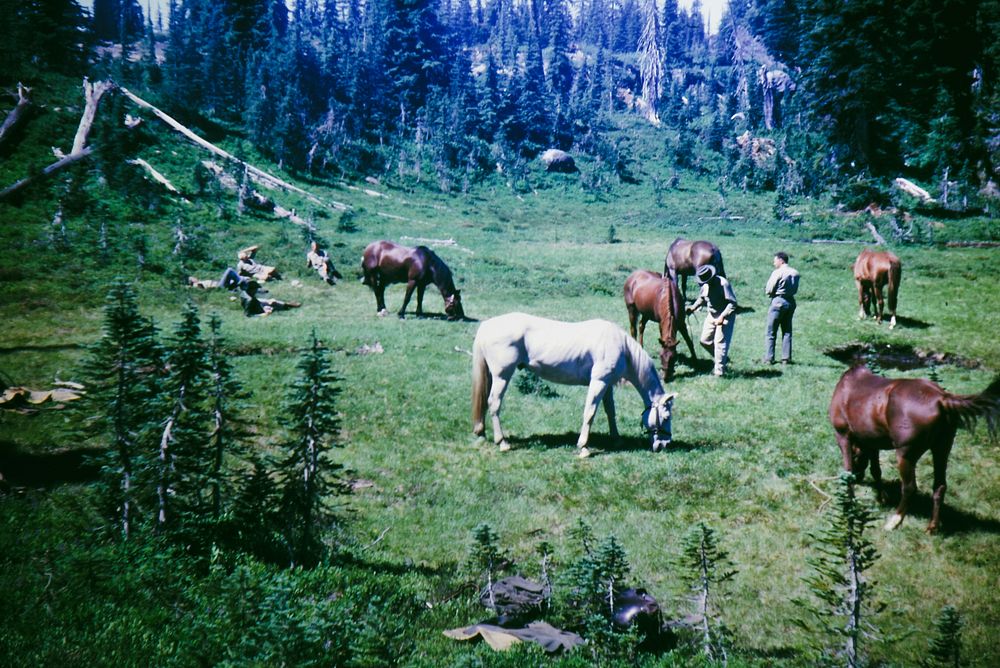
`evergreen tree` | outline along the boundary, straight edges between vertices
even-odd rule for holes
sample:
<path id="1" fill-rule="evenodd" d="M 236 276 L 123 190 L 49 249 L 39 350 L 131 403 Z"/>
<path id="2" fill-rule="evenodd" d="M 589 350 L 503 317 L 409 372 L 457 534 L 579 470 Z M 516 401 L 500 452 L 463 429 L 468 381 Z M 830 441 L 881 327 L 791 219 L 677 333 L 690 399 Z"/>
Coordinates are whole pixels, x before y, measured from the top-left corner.
<path id="1" fill-rule="evenodd" d="M 551 8 L 550 19 L 550 28 L 548 36 L 552 51 L 548 72 L 549 91 L 556 103 L 556 112 L 566 114 L 573 81 L 574 71 L 568 56 L 571 25 L 568 10 L 564 0 L 555 0 Z"/>
<path id="2" fill-rule="evenodd" d="M 0 0 L 0 16 L 4 22 L 3 37 L 0 41 L 0 84 L 13 84 L 20 80 L 26 83 L 43 72 L 50 69 L 67 74 L 76 75 L 84 70 L 91 46 L 88 33 L 85 29 L 87 22 L 85 12 L 75 0 Z"/>
<path id="3" fill-rule="evenodd" d="M 928 642 L 928 659 L 924 662 L 926 666 L 946 666 L 952 668 L 959 668 L 961 664 L 961 641 L 963 622 L 959 613 L 953 606 L 947 604 L 941 611 L 935 623 L 936 635 Z"/>
<path id="4" fill-rule="evenodd" d="M 658 124 L 659 120 L 657 109 L 663 90 L 663 84 L 665 76 L 664 63 L 664 56 L 661 50 L 662 38 L 660 33 L 658 11 L 654 0 L 647 0 L 644 9 L 645 18 L 641 36 L 639 40 L 637 53 L 642 84 L 642 96 L 648 106 L 648 117 L 651 122 Z"/>
<path id="5" fill-rule="evenodd" d="M 133 533 L 138 522 L 137 503 L 147 497 L 141 487 L 148 465 L 150 438 L 156 425 L 155 405 L 161 376 L 162 358 L 153 323 L 139 313 L 136 297 L 130 286 L 120 279 L 113 284 L 106 300 L 102 338 L 91 350 L 85 365 L 85 373 L 88 379 L 88 403 L 98 412 L 90 419 L 97 432 L 111 441 L 107 462 L 103 469 L 115 521 L 123 538 L 128 539 Z"/>
<path id="6" fill-rule="evenodd" d="M 337 379 L 330 367 L 327 352 L 312 332 L 310 348 L 303 352 L 298 366 L 299 375 L 292 387 L 285 410 L 285 420 L 291 438 L 281 445 L 285 454 L 278 468 L 282 515 L 285 526 L 285 542 L 292 565 L 314 565 L 320 556 L 320 531 L 334 519 L 328 495 L 349 493 L 349 489 L 340 479 L 343 466 L 329 460 L 330 449 L 343 446 L 338 441 L 340 434 L 340 419 L 336 409 L 336 399 L 340 392 Z"/>
<path id="7" fill-rule="evenodd" d="M 472 542 L 469 548 L 466 561 L 466 567 L 478 578 L 483 578 L 485 584 L 480 588 L 478 597 L 481 601 L 485 597 L 489 602 L 489 608 L 495 610 L 496 604 L 494 586 L 498 576 L 505 568 L 509 558 L 507 554 L 500 545 L 498 535 L 487 523 L 481 523 L 474 528 L 472 534 Z"/>
<path id="8" fill-rule="evenodd" d="M 663 0 L 663 17 L 661 22 L 663 37 L 663 48 L 665 63 L 668 68 L 676 67 L 685 61 L 685 52 L 682 33 L 682 24 L 679 16 L 677 0 Z"/>
<path id="9" fill-rule="evenodd" d="M 571 536 L 579 542 L 581 550 L 579 558 L 566 569 L 564 576 L 571 605 L 582 617 L 581 621 L 590 626 L 596 624 L 606 628 L 612 618 L 619 593 L 625 589 L 625 582 L 631 570 L 626 553 L 615 537 L 611 535 L 596 545 L 591 527 L 581 520 L 571 532 Z"/>
<path id="10" fill-rule="evenodd" d="M 163 382 L 161 415 L 162 423 L 159 437 L 156 527 L 161 531 L 192 529 L 208 511 L 203 499 L 207 480 L 209 458 L 206 443 L 208 379 L 207 371 L 208 363 L 206 345 L 202 339 L 198 309 L 190 302 L 182 311 L 182 319 L 167 345 L 166 355 L 167 373 Z"/>
<path id="11" fill-rule="evenodd" d="M 97 40 L 104 41 L 116 41 L 123 45 L 127 45 L 135 38 L 143 34 L 143 13 L 137 0 L 94 0 L 93 7 L 93 33 Z"/>
<path id="12" fill-rule="evenodd" d="M 221 522 L 223 515 L 223 500 L 228 491 L 227 458 L 245 453 L 242 441 L 245 434 L 239 414 L 237 402 L 245 396 L 244 390 L 235 375 L 229 360 L 221 330 L 221 320 L 214 313 L 210 320 L 210 336 L 207 353 L 207 368 L 209 376 L 208 397 L 209 395 L 211 429 L 208 441 L 208 452 L 210 457 L 207 473 L 210 515 L 214 522 Z"/>
<path id="13" fill-rule="evenodd" d="M 417 111 L 423 107 L 428 96 L 434 88 L 447 88 L 447 65 L 450 55 L 447 51 L 445 31 L 434 10 L 431 0 L 388 0 L 389 11 L 385 27 L 386 71 L 391 87 L 391 102 L 399 114 L 400 126 L 405 127 L 415 119 Z"/>
<path id="14" fill-rule="evenodd" d="M 525 56 L 525 68 L 515 76 L 508 93 L 508 106 L 504 123 L 504 136 L 509 142 L 518 147 L 524 157 L 534 157 L 550 140 L 551 129 L 553 125 L 550 114 L 551 105 L 547 93 L 541 52 L 536 35 L 531 31 Z"/>
<path id="15" fill-rule="evenodd" d="M 282 545 L 284 541 L 278 487 L 270 472 L 266 463 L 259 458 L 254 458 L 250 472 L 239 482 L 229 523 L 232 528 L 231 534 L 239 548 L 265 561 L 273 563 L 287 563 L 287 551 Z"/>
<path id="16" fill-rule="evenodd" d="M 805 580 L 814 598 L 810 601 L 794 601 L 810 615 L 794 622 L 823 640 L 831 636 L 843 643 L 835 653 L 842 657 L 849 668 L 855 668 L 862 664 L 862 644 L 865 639 L 871 637 L 876 629 L 868 618 L 870 613 L 882 610 L 874 598 L 874 584 L 867 574 L 879 556 L 875 547 L 866 533 L 874 521 L 872 510 L 858 501 L 855 495 L 854 476 L 843 471 L 839 478 L 829 525 L 810 536 L 815 540 L 818 556 L 809 560 L 813 572 Z"/>
<path id="17" fill-rule="evenodd" d="M 681 557 L 677 561 L 678 569 L 683 573 L 693 593 L 692 600 L 695 606 L 694 617 L 701 640 L 702 650 L 709 659 L 725 663 L 727 659 L 725 644 L 725 627 L 719 620 L 719 605 L 717 601 L 721 599 L 722 586 L 733 578 L 737 571 L 733 569 L 727 552 L 720 549 L 714 530 L 700 522 L 684 538 Z"/>

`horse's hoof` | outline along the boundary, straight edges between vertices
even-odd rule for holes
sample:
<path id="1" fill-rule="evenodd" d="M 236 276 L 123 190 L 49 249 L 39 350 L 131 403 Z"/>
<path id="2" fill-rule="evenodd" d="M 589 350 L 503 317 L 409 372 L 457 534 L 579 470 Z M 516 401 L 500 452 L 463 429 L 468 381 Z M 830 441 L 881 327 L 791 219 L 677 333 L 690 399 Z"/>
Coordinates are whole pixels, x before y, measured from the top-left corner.
<path id="1" fill-rule="evenodd" d="M 586 447 L 582 447 L 579 449 L 578 456 L 580 458 L 585 458 L 589 457 L 591 453 L 589 449 Z"/>
<path id="2" fill-rule="evenodd" d="M 500 452 L 506 452 L 511 450 L 511 446 L 508 441 L 504 440 L 498 443 Z"/>
<path id="3" fill-rule="evenodd" d="M 378 317 L 383 317 L 387 315 L 388 315 L 388 313 L 386 309 L 382 309 L 377 312 Z"/>
<path id="4" fill-rule="evenodd" d="M 925 531 L 926 533 L 931 535 L 936 534 L 938 530 L 938 526 L 936 524 L 932 523 L 926 527 Z"/>
<path id="5" fill-rule="evenodd" d="M 897 528 L 901 524 L 903 520 L 903 516 L 897 513 L 895 513 L 888 519 L 884 527 L 884 530 L 891 531 Z"/>

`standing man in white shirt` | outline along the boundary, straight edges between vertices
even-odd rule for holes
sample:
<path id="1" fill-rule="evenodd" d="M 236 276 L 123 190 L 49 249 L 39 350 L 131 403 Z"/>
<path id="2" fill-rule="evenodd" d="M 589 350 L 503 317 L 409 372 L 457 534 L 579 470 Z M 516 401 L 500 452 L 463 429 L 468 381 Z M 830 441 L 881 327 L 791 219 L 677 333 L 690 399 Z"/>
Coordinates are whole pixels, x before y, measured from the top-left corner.
<path id="1" fill-rule="evenodd" d="M 762 363 L 774 365 L 776 336 L 779 326 L 782 333 L 782 352 L 781 363 L 786 364 L 792 363 L 792 321 L 796 305 L 795 298 L 799 285 L 800 274 L 788 264 L 788 255 L 784 252 L 778 251 L 773 258 L 774 270 L 770 276 L 765 289 L 766 294 L 772 299 L 768 312 L 765 336 L 766 347 Z"/>

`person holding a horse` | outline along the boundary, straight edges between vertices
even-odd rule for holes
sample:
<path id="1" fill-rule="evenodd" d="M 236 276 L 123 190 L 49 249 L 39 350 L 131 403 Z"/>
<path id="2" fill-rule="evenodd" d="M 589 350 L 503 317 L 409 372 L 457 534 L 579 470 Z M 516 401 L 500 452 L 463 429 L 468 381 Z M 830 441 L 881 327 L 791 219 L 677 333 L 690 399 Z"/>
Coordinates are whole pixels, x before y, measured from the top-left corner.
<path id="1" fill-rule="evenodd" d="M 707 264 L 698 267 L 695 274 L 701 286 L 699 297 L 685 309 L 689 314 L 707 304 L 709 313 L 704 322 L 699 343 L 714 357 L 713 375 L 718 376 L 724 375 L 729 359 L 728 353 L 734 330 L 737 303 L 734 291 L 729 281 L 718 274 L 714 266 Z"/>
<path id="2" fill-rule="evenodd" d="M 792 319 L 796 308 L 795 295 L 798 289 L 800 277 L 799 273 L 788 265 L 788 254 L 778 251 L 773 258 L 774 269 L 765 287 L 765 292 L 771 299 L 765 333 L 765 352 L 762 362 L 768 364 L 775 364 L 775 344 L 777 332 L 780 326 L 782 334 L 782 350 L 781 363 L 786 364 L 792 363 Z"/>

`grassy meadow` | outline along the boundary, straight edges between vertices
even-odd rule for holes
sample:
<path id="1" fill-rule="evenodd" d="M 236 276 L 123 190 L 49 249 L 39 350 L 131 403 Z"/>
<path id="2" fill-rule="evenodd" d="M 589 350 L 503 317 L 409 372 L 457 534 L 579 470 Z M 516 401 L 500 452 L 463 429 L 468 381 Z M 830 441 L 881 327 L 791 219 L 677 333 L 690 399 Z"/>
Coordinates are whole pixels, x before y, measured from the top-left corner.
<path id="1" fill-rule="evenodd" d="M 297 359 L 312 330 L 328 348 L 341 381 L 342 447 L 333 453 L 357 482 L 347 512 L 349 530 L 373 563 L 409 572 L 427 607 L 419 627 L 406 629 L 413 651 L 400 660 L 411 665 L 505 665 L 487 649 L 445 639 L 440 632 L 488 616 L 457 591 L 472 528 L 485 521 L 497 531 L 523 574 L 537 576 L 536 545 L 552 542 L 558 564 L 570 558 L 570 531 L 582 518 L 600 537 L 614 534 L 627 551 L 635 583 L 647 587 L 671 618 L 686 616 L 685 587 L 670 564 L 685 533 L 700 520 L 715 528 L 738 571 L 723 611 L 740 657 L 765 665 L 804 665 L 808 638 L 793 625 L 813 549 L 808 533 L 822 526 L 841 460 L 825 411 L 844 365 L 824 353 L 845 344 L 899 346 L 960 356 L 967 364 L 941 364 L 934 371 L 946 390 L 979 393 L 1000 369 L 1000 295 L 994 284 L 1000 262 L 994 248 L 895 245 L 904 268 L 897 329 L 858 320 L 851 262 L 869 238 L 856 214 L 832 213 L 827 203 L 807 201 L 794 206 L 793 224 L 773 221 L 773 196 L 726 192 L 683 174 L 678 187 L 655 193 L 648 179 L 604 193 L 582 193 L 577 178 L 533 171 L 530 188 L 510 189 L 499 176 L 464 196 L 435 195 L 421 183 L 404 188 L 370 184 L 303 184 L 321 197 L 349 204 L 347 214 L 298 204 L 315 222 L 345 280 L 326 287 L 304 264 L 305 239 L 300 228 L 259 213 L 235 214 L 231 197 L 217 194 L 219 205 L 133 205 L 102 233 L 100 215 L 66 215 L 67 244 L 52 240 L 52 202 L 44 199 L 2 208 L 4 257 L 0 271 L 0 370 L 10 382 L 37 387 L 79 378 L 84 347 L 100 338 L 102 300 L 114 273 L 134 280 L 143 311 L 170 333 L 187 300 L 220 317 L 239 378 L 252 393 L 247 402 L 254 448 L 268 452 L 282 433 L 277 423 Z M 639 426 L 641 399 L 628 385 L 615 389 L 624 448 L 611 448 L 602 410 L 596 419 L 590 460 L 574 456 L 585 388 L 555 386 L 555 398 L 509 390 L 502 417 L 514 449 L 506 454 L 470 433 L 470 352 L 478 321 L 514 310 L 565 320 L 605 318 L 628 328 L 621 285 L 634 268 L 662 270 L 665 250 L 676 236 L 709 239 L 719 245 L 740 305 L 728 377 L 713 378 L 702 349 L 694 366 L 684 353 L 670 389 L 676 392 L 673 448 L 653 454 Z M 876 621 L 895 641 L 864 645 L 875 663 L 917 665 L 942 605 L 953 604 L 965 619 L 964 656 L 968 665 L 997 666 L 996 628 L 1000 627 L 1000 452 L 983 430 L 959 433 L 951 459 L 942 533 L 928 536 L 930 456 L 918 466 L 919 494 L 903 527 L 889 534 L 880 528 L 891 507 L 880 508 L 874 540 L 882 556 L 871 571 L 886 609 Z M 1 564 L 0 591 L 4 598 L 53 595 L 73 579 L 17 544 L 60 550 L 55 534 L 84 535 L 93 530 L 67 512 L 89 485 L 54 468 L 20 480 L 4 470 L 12 489 L 0 502 L 10 520 L 0 523 Z M 428 318 L 377 317 L 373 294 L 357 280 L 364 245 L 379 238 L 431 245 L 455 274 L 469 321 L 445 322 L 440 295 L 430 286 L 424 299 Z M 0 458 L 44 467 L 78 449 L 102 447 L 73 435 L 81 413 L 73 408 L 29 414 L 0 413 Z M 260 244 L 259 259 L 284 271 L 268 296 L 302 301 L 298 310 L 248 320 L 226 292 L 187 289 L 186 275 L 213 278 L 249 243 Z M 768 300 L 762 291 L 776 250 L 785 250 L 802 275 L 792 367 L 760 365 Z M 181 147 L 147 156 L 189 191 L 193 150 Z M 70 646 L 73 621 L 61 617 L 60 606 L 23 602 Z M 183 228 L 199 252 L 174 254 L 176 227 Z M 917 221 L 960 239 L 962 221 Z M 882 455 L 884 474 L 895 499 L 898 479 L 890 452 Z M 401 305 L 403 286 L 386 291 L 390 314 Z M 657 360 L 656 323 L 647 328 L 645 348 Z M 88 180 L 82 197 L 99 200 L 97 186 Z M 687 321 L 696 339 L 703 312 Z M 890 375 L 927 376 L 929 369 L 920 369 Z M 979 221 L 992 239 L 997 224 Z M 847 243 L 810 243 L 810 238 L 837 239 Z M 378 342 L 384 353 L 361 354 Z"/>

